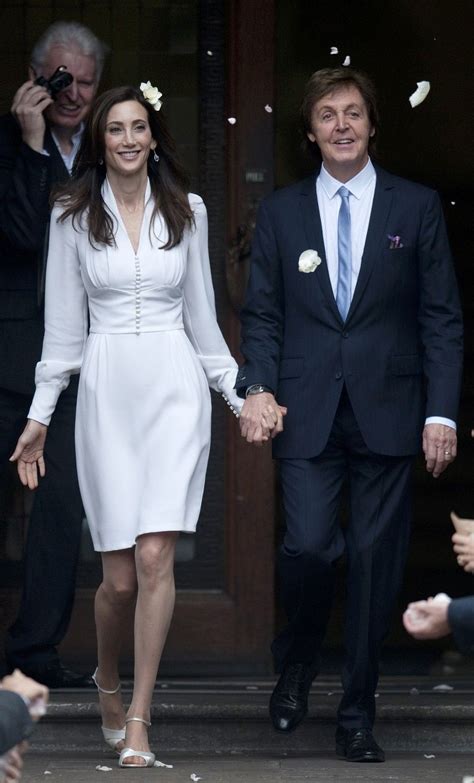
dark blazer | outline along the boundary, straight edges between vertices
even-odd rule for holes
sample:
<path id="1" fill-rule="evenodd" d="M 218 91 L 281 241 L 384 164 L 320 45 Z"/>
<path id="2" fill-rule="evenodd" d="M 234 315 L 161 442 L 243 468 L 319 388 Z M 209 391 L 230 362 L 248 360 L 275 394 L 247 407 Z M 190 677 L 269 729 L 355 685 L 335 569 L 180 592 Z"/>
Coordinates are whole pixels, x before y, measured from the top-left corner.
<path id="1" fill-rule="evenodd" d="M 0 690 L 0 755 L 2 755 L 27 737 L 32 731 L 34 724 L 30 716 L 28 708 L 22 698 L 16 693 L 6 690 Z"/>
<path id="2" fill-rule="evenodd" d="M 448 619 L 456 643 L 461 652 L 474 656 L 474 596 L 469 596 L 450 601 L 448 609 Z"/>
<path id="3" fill-rule="evenodd" d="M 38 287 L 43 271 L 45 236 L 49 219 L 49 197 L 53 185 L 68 178 L 67 170 L 49 131 L 45 134 L 45 149 L 49 152 L 49 156 L 35 152 L 22 141 L 20 129 L 11 113 L 0 117 L 0 388 L 31 395 L 34 391 L 34 368 L 41 354 L 44 327 L 42 310 L 41 293 Z"/>
<path id="4" fill-rule="evenodd" d="M 261 205 L 254 237 L 250 278 L 242 316 L 242 352 L 246 360 L 237 377 L 236 388 L 242 397 L 248 385 L 261 382 L 275 391 L 278 402 L 289 407 L 282 432 L 273 443 L 275 457 L 308 458 L 318 455 L 326 446 L 344 383 L 366 445 L 374 452 L 396 456 L 411 455 L 419 451 L 424 418 L 435 415 L 457 419 L 462 367 L 462 321 L 456 281 L 440 201 L 435 191 L 392 175 L 377 167 L 376 188 L 359 276 L 346 323 L 340 317 L 330 283 L 316 193 L 315 176 L 271 194 Z M 312 273 L 298 271 L 299 254 L 308 249 L 316 250 L 323 262 Z M 391 250 L 388 235 L 400 235 L 403 247 Z"/>

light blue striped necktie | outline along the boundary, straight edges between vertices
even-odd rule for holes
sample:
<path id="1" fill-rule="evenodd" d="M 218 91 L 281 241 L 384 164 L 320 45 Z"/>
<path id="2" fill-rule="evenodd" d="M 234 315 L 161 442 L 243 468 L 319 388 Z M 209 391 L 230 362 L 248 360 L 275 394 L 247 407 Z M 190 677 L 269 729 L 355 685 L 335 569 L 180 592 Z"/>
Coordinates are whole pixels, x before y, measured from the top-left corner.
<path id="1" fill-rule="evenodd" d="M 351 282 L 352 270 L 351 247 L 351 220 L 349 203 L 350 191 L 342 185 L 337 192 L 341 198 L 341 203 L 338 218 L 338 275 L 336 297 L 337 306 L 343 320 L 345 321 L 348 313 L 351 301 Z"/>

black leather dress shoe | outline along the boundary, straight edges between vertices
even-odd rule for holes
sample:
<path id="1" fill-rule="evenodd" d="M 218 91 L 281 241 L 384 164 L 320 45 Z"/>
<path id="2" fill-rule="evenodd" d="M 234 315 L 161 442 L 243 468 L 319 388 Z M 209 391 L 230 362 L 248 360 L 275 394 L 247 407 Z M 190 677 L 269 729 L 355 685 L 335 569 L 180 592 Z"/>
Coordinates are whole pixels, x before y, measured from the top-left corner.
<path id="1" fill-rule="evenodd" d="M 292 663 L 285 667 L 276 685 L 270 700 L 269 711 L 274 728 L 281 732 L 291 732 L 296 728 L 306 715 L 308 708 L 308 693 L 315 675 L 314 667 L 301 663 Z"/>
<path id="2" fill-rule="evenodd" d="M 336 752 L 338 757 L 355 762 L 385 762 L 385 753 L 376 742 L 370 729 L 364 728 L 348 730 L 338 727 L 336 734 Z"/>
<path id="3" fill-rule="evenodd" d="M 23 673 L 51 689 L 62 689 L 67 688 L 71 689 L 82 688 L 96 688 L 90 675 L 80 674 L 72 671 L 66 668 L 58 661 L 38 665 L 33 667 L 19 666 Z"/>

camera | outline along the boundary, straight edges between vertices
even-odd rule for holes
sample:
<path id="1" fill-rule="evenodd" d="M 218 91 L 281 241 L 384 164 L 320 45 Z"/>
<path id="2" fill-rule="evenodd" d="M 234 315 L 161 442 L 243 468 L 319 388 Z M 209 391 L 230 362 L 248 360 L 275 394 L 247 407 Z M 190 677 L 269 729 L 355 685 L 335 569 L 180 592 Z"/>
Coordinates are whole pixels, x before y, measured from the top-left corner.
<path id="1" fill-rule="evenodd" d="M 56 100 L 58 94 L 63 90 L 70 85 L 73 80 L 73 76 L 68 72 L 66 66 L 59 66 L 49 79 L 42 76 L 37 77 L 34 83 L 45 88 L 53 99 Z"/>

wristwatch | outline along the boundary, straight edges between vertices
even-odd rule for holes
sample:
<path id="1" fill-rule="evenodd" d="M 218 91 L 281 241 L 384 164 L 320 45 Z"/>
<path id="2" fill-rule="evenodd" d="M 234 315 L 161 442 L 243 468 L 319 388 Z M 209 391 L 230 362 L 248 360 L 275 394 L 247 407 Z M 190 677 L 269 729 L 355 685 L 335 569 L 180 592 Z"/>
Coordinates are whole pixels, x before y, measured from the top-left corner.
<path id="1" fill-rule="evenodd" d="M 260 384 L 253 384 L 247 388 L 245 396 L 248 397 L 248 396 L 263 393 L 265 392 L 273 394 L 273 390 L 267 386 Z"/>

